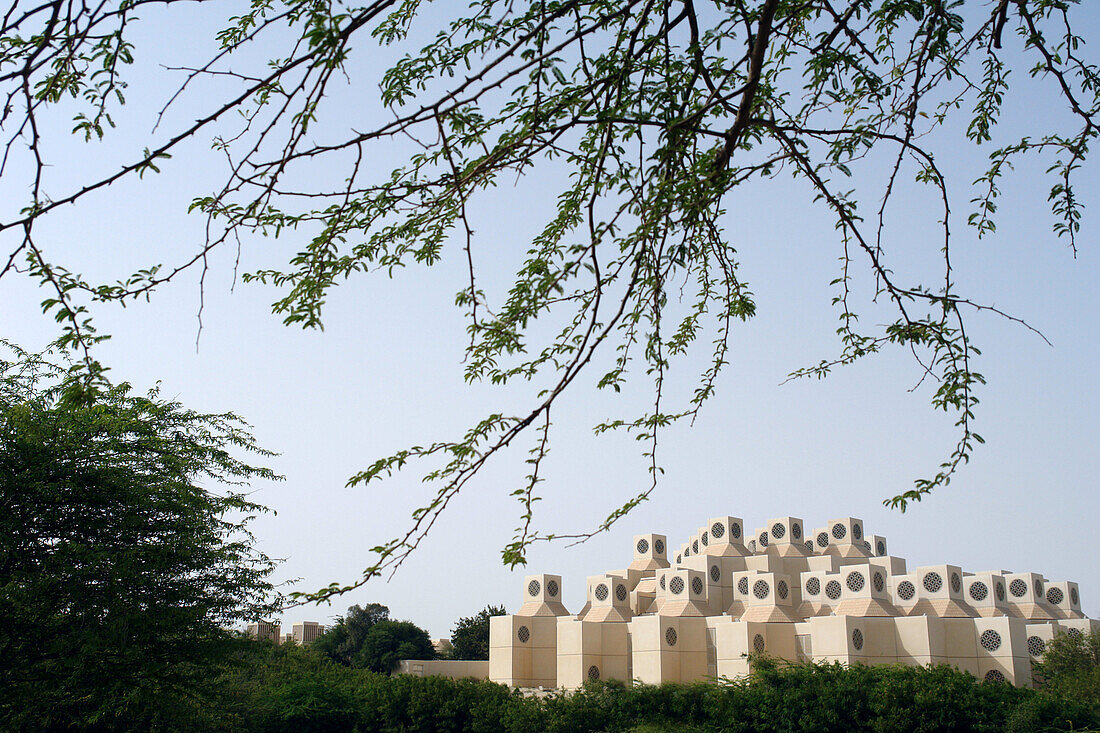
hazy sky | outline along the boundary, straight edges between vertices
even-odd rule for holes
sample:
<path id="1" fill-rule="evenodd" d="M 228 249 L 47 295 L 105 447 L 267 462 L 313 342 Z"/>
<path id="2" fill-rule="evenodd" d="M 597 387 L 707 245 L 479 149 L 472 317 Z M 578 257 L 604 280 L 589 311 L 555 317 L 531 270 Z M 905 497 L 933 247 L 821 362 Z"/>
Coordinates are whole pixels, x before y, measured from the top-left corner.
<path id="1" fill-rule="evenodd" d="M 660 456 L 665 472 L 657 492 L 608 533 L 579 546 L 539 545 L 525 570 L 503 569 L 499 556 L 521 514 L 509 493 L 522 479 L 529 438 L 494 463 L 454 502 L 428 539 L 390 582 L 376 581 L 328 606 L 289 609 L 282 621 L 326 620 L 354 603 L 379 602 L 438 636 L 448 635 L 454 620 L 494 603 L 517 609 L 523 573 L 561 573 L 568 609 L 583 606 L 584 576 L 628 565 L 634 533 L 664 532 L 675 549 L 712 516 L 741 516 L 750 530 L 777 516 L 800 516 L 810 529 L 842 515 L 863 518 L 869 533 L 884 535 L 911 567 L 947 562 L 972 570 L 1032 571 L 1080 582 L 1086 614 L 1100 614 L 1100 568 L 1095 561 L 1100 394 L 1095 385 L 1098 350 L 1098 177 L 1095 164 L 1083 168 L 1076 184 L 1087 214 L 1076 257 L 1052 234 L 1043 164 L 1020 166 L 1005 183 L 996 236 L 978 241 L 964 224 L 985 151 L 950 145 L 939 148 L 953 196 L 954 261 L 961 293 L 1025 318 L 1051 341 L 989 314 L 971 314 L 967 332 L 983 353 L 976 367 L 990 382 L 981 392 L 976 428 L 987 440 L 949 486 L 902 514 L 880 504 L 934 471 L 954 445 L 953 416 L 931 410 L 931 383 L 909 392 L 921 374 L 910 356 L 890 352 L 819 380 L 781 384 L 789 372 L 838 354 L 836 310 L 830 305 L 840 249 L 832 224 L 803 185 L 784 176 L 729 196 L 727 226 L 758 305 L 758 316 L 736 330 L 729 365 L 695 427 L 675 427 L 663 437 Z M 160 381 L 164 395 L 205 411 L 235 411 L 251 423 L 259 443 L 281 454 L 270 463 L 287 481 L 255 484 L 253 498 L 275 510 L 252 525 L 264 551 L 284 560 L 278 574 L 304 590 L 356 579 L 370 560 L 369 548 L 401 533 L 430 490 L 414 471 L 365 487 L 345 489 L 347 478 L 379 457 L 411 444 L 452 439 L 489 411 L 515 409 L 522 394 L 463 383 L 464 321 L 453 303 L 465 275 L 458 247 L 435 268 L 410 268 L 394 277 L 356 277 L 331 292 L 322 333 L 284 327 L 269 309 L 277 290 L 233 281 L 234 250 L 215 252 L 207 275 L 201 337 L 197 349 L 198 272 L 191 273 L 144 303 L 95 310 L 98 328 L 114 337 L 97 352 L 115 379 L 144 389 Z M 114 279 L 151 262 L 175 262 L 198 247 L 204 221 L 185 212 L 192 198 L 217 186 L 224 168 L 205 135 L 164 166 L 162 175 L 116 185 L 41 223 L 51 257 L 95 278 Z M 649 480 L 639 444 L 619 437 L 593 437 L 591 426 L 609 417 L 634 416 L 647 408 L 646 381 L 616 397 L 595 391 L 596 370 L 555 409 L 553 442 L 535 522 L 544 532 L 590 529 Z M 71 116 L 62 109 L 47 125 L 48 192 L 57 198 L 97 171 L 109 171 L 150 143 L 147 131 L 180 75 L 158 68 L 191 62 L 221 22 L 204 6 L 164 24 L 151 17 L 140 29 L 138 56 L 148 67 L 132 79 L 127 107 L 105 142 L 86 144 L 68 134 Z M 475 201 L 476 252 L 483 275 L 501 291 L 557 194 L 553 171 Z M 939 246 L 929 193 L 908 188 L 887 213 L 894 228 L 886 250 L 900 275 L 930 272 Z M 37 306 L 48 294 L 28 280 L 11 277 L 0 290 L 0 334 L 32 350 L 57 337 L 56 325 Z M 379 56 L 364 43 L 347 87 L 335 90 L 318 137 L 383 115 L 375 97 Z M 1005 140 L 1057 118 L 1049 98 L 1019 70 L 1013 78 L 1026 91 L 1009 104 L 1002 133 Z M 244 241 L 241 272 L 285 261 L 302 243 L 289 238 Z M 26 202 L 26 159 L 17 159 L 0 184 L 0 212 L 5 220 Z M 185 97 L 156 139 L 206 109 L 208 98 Z M 672 374 L 689 381 L 707 359 L 706 345 Z M 1086 39 L 1098 37 L 1100 12 L 1077 11 Z M 390 149 L 369 162 L 388 171 L 401 154 Z M 882 175 L 873 159 L 868 176 Z"/>

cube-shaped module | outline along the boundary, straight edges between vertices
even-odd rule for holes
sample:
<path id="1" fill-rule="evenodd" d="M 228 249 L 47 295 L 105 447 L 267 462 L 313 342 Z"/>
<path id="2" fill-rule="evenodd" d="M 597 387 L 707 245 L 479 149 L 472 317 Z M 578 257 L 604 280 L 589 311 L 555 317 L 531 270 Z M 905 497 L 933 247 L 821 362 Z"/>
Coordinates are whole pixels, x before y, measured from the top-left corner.
<path id="1" fill-rule="evenodd" d="M 806 549 L 803 520 L 793 517 L 781 517 L 770 520 L 768 524 L 767 535 L 769 546 L 773 547 L 781 557 L 804 557 L 811 553 Z"/>
<path id="2" fill-rule="evenodd" d="M 632 613 L 630 606 L 630 593 L 626 580 L 618 576 L 610 575 L 590 577 L 587 591 L 589 610 L 583 619 L 590 622 L 625 622 L 630 620 Z"/>
<path id="3" fill-rule="evenodd" d="M 870 540 L 872 548 L 873 555 L 877 557 L 884 557 L 888 556 L 888 547 L 886 538 L 878 535 L 873 535 Z"/>
<path id="4" fill-rule="evenodd" d="M 828 544 L 826 552 L 845 558 L 863 558 L 872 556 L 865 539 L 862 520 L 850 517 L 829 520 L 826 531 Z M 821 539 L 819 534 L 817 539 Z"/>
<path id="5" fill-rule="evenodd" d="M 661 614 L 634 617 L 629 623 L 631 646 L 632 677 L 646 684 L 659 684 L 663 682 L 689 682 L 704 679 L 707 673 L 707 623 L 704 617 L 672 617 Z"/>
<path id="6" fill-rule="evenodd" d="M 564 617 L 558 619 L 557 686 L 567 689 L 579 688 L 586 680 L 613 679 L 628 683 L 631 679 L 628 628 L 627 623 L 598 623 Z"/>
<path id="7" fill-rule="evenodd" d="M 708 521 L 709 526 L 708 531 L 710 536 L 709 543 L 712 553 L 727 555 L 743 555 L 748 552 L 743 543 L 743 520 L 735 517 L 726 516 L 712 518 Z"/>
<path id="8" fill-rule="evenodd" d="M 838 615 L 848 615 L 866 617 L 896 617 L 900 613 L 891 601 L 891 593 L 887 586 L 885 569 L 877 565 L 868 564 L 844 565 L 835 575 L 831 574 L 826 580 L 843 578 L 841 599 L 833 611 Z"/>
<path id="9" fill-rule="evenodd" d="M 830 599 L 825 593 L 825 585 L 831 578 L 831 572 L 824 570 L 815 570 L 802 573 L 800 577 L 801 583 L 801 605 L 796 611 L 796 615 L 804 619 L 809 617 L 830 615 L 839 601 Z M 837 598 L 840 598 L 839 585 L 837 581 Z"/>
<path id="10" fill-rule="evenodd" d="M 1024 573 L 1005 573 L 1004 578 L 1007 588 L 1006 600 L 1008 604 L 1008 609 L 1011 614 L 1028 620 L 1038 621 L 1043 620 L 1053 620 L 1057 617 L 1054 609 L 1050 607 L 1045 598 L 1045 587 L 1042 576 L 1036 573 L 1026 572 Z"/>
<path id="11" fill-rule="evenodd" d="M 1056 616 L 1063 619 L 1079 619 L 1085 617 L 1081 610 L 1079 590 L 1077 583 L 1069 581 L 1049 582 L 1045 590 L 1045 597 L 1048 604 L 1054 608 Z"/>
<path id="12" fill-rule="evenodd" d="M 523 604 L 517 612 L 518 616 L 560 616 L 569 614 L 561 602 L 561 576 L 548 574 L 525 575 L 523 585 Z"/>
<path id="13" fill-rule="evenodd" d="M 667 570 L 661 577 L 665 580 L 665 588 L 658 590 L 659 599 L 663 589 L 664 595 L 660 603 L 660 613 L 671 616 L 706 616 L 709 612 L 704 573 L 696 570 L 680 568 Z"/>
<path id="14" fill-rule="evenodd" d="M 490 618 L 490 677 L 492 681 L 519 687 L 555 687 L 557 668 L 557 616 L 539 616 L 525 617 L 509 615 Z"/>
<path id="15" fill-rule="evenodd" d="M 670 563 L 667 558 L 667 538 L 662 534 L 648 534 L 638 535 L 633 538 L 633 559 L 629 567 L 633 570 L 648 571 L 669 567 Z"/>
<path id="16" fill-rule="evenodd" d="M 999 572 L 991 571 L 984 571 L 972 574 L 966 574 L 963 578 L 966 601 L 980 617 L 997 617 L 1009 615 L 1009 608 L 1006 601 L 1005 582 L 1003 577 Z"/>
<path id="17" fill-rule="evenodd" d="M 752 571 L 734 572 L 734 599 L 744 604 L 744 610 L 739 618 L 743 621 L 763 623 L 767 622 L 780 623 L 789 623 L 799 620 L 794 611 L 795 600 L 792 596 L 789 576 L 779 573 Z"/>
<path id="18" fill-rule="evenodd" d="M 934 615 L 943 618 L 972 618 L 978 615 L 966 602 L 962 582 L 963 572 L 958 566 L 950 565 L 922 566 L 913 575 L 920 579 L 917 586 L 918 602 L 909 610 L 910 614 Z M 902 595 L 899 589 L 897 595 Z"/>
<path id="19" fill-rule="evenodd" d="M 718 676 L 732 679 L 745 676 L 751 671 L 750 658 L 755 655 L 765 655 L 781 658 L 790 658 L 794 651 L 794 624 L 772 624 L 738 621 L 725 619 L 713 624 L 716 652 L 716 670 Z"/>

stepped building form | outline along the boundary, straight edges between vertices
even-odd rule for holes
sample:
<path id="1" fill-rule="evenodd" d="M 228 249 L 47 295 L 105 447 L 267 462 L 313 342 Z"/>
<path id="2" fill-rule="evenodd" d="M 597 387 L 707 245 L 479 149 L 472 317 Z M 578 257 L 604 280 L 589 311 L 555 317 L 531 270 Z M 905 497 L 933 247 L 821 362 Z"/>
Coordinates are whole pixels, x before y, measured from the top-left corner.
<path id="1" fill-rule="evenodd" d="M 1031 685 L 1031 663 L 1040 659 L 1054 633 L 1086 634 L 1100 625 L 1082 613 L 1078 585 L 1069 581 L 1050 582 L 1038 573 L 995 570 L 970 573 L 955 565 L 926 566 L 908 572 L 904 558 L 890 555 L 885 537 L 866 535 L 861 519 L 835 518 L 819 529 L 806 530 L 801 519 L 782 516 L 747 534 L 739 517 L 717 517 L 673 551 L 662 534 L 646 534 L 633 538 L 633 560 L 627 568 L 587 577 L 587 604 L 574 616 L 561 604 L 562 577 L 544 574 L 524 577 L 522 605 L 516 614 L 491 618 L 489 678 L 516 687 L 577 688 L 589 679 L 613 679 L 655 684 L 743 676 L 750 673 L 753 653 L 789 660 L 873 664 L 950 664 L 987 681 L 1004 681 L 1020 686 Z"/>

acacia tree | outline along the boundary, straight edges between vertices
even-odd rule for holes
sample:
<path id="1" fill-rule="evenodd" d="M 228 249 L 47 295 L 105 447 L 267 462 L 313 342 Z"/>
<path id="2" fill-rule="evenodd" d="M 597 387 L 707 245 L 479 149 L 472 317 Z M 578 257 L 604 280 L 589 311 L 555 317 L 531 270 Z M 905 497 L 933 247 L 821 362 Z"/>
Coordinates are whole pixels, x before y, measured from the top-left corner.
<path id="1" fill-rule="evenodd" d="M 957 443 L 940 467 L 888 502 L 901 509 L 949 480 L 981 440 L 972 423 L 982 377 L 974 368 L 965 317 L 983 309 L 1016 319 L 970 298 L 957 287 L 950 252 L 960 219 L 980 237 L 993 234 L 1000 183 L 1016 161 L 1029 156 L 1045 162 L 1055 231 L 1075 251 L 1082 210 L 1073 185 L 1096 134 L 1098 71 L 1083 54 L 1075 0 L 591 0 L 487 0 L 430 7 L 416 0 L 258 0 L 225 22 L 216 52 L 184 69 L 165 106 L 192 104 L 196 121 L 157 131 L 112 173 L 64 191 L 50 188 L 44 118 L 77 109 L 73 130 L 91 140 L 110 134 L 130 65 L 153 52 L 131 44 L 133 21 L 144 14 L 217 12 L 175 0 L 44 1 L 13 6 L 0 21 L 0 85 L 6 146 L 0 173 L 21 154 L 30 196 L 0 220 L 8 254 L 0 279 L 18 272 L 39 280 L 48 293 L 43 307 L 61 321 L 65 339 L 94 371 L 94 303 L 142 299 L 191 268 L 205 268 L 209 252 L 262 236 L 291 237 L 299 248 L 284 266 L 243 275 L 281 289 L 273 309 L 287 324 L 320 328 L 326 294 L 341 279 L 437 261 L 453 248 L 468 266 L 455 298 L 467 317 L 466 380 L 499 384 L 530 380 L 538 394 L 521 412 L 488 415 L 452 440 L 414 446 L 373 462 L 348 482 L 361 485 L 419 461 L 436 492 L 400 536 L 381 545 L 358 583 L 327 588 L 314 598 L 348 589 L 402 563 L 450 502 L 496 454 L 526 439 L 531 471 L 511 489 L 520 506 L 518 526 L 502 557 L 514 567 L 534 541 L 591 535 L 541 532 L 532 519 L 556 401 L 581 382 L 617 391 L 630 379 L 652 382 L 652 405 L 641 415 L 599 423 L 595 432 L 624 431 L 641 440 L 653 481 L 597 525 L 603 531 L 651 493 L 660 472 L 656 449 L 662 428 L 693 417 L 714 391 L 734 325 L 754 315 L 757 304 L 741 275 L 727 211 L 745 185 L 781 174 L 795 176 L 834 219 L 838 270 L 828 274 L 839 319 L 839 353 L 791 376 L 813 378 L 887 348 L 909 351 L 931 384 L 932 405 L 957 416 Z M 223 185 L 195 196 L 192 208 L 207 221 L 205 240 L 181 245 L 179 256 L 107 283 L 88 280 L 51 257 L 53 243 L 39 237 L 41 220 L 128 177 L 177 171 L 169 157 L 194 136 L 211 138 L 227 165 Z M 564 171 L 554 213 L 530 241 L 525 260 L 502 297 L 479 279 L 479 244 L 469 218 L 485 191 L 548 166 Z M 928 187 L 939 206 L 927 216 L 940 227 L 938 283 L 893 270 L 889 212 L 899 190 L 913 182 Z M 997 127 L 1013 73 L 1034 76 L 1066 114 L 1033 119 L 1024 135 L 1003 140 Z M 333 120 L 325 114 L 339 95 L 363 95 L 360 60 L 381 45 L 398 57 L 376 81 L 388 118 Z M 935 151 L 958 142 L 990 146 L 988 170 L 976 182 L 950 188 Z M 695 350 L 709 350 L 709 363 L 685 404 L 668 404 L 663 387 L 671 361 Z M 410 140 L 407 162 L 380 173 L 373 155 Z M 880 327 L 857 319 L 875 302 L 892 311 Z M 882 181 L 859 174 L 873 157 L 889 160 Z M 418 49 L 411 39 L 424 26 L 439 31 Z"/>

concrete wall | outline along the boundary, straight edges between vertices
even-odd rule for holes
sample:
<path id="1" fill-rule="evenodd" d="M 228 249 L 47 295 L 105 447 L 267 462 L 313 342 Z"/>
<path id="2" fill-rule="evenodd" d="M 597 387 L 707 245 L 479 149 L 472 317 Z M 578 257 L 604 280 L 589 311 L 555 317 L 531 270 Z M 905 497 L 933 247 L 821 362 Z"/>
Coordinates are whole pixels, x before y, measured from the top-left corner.
<path id="1" fill-rule="evenodd" d="M 408 674 L 421 677 L 426 676 L 437 676 L 455 679 L 469 678 L 482 679 L 489 679 L 489 664 L 488 660 L 476 661 L 444 660 L 400 660 L 394 674 Z"/>

